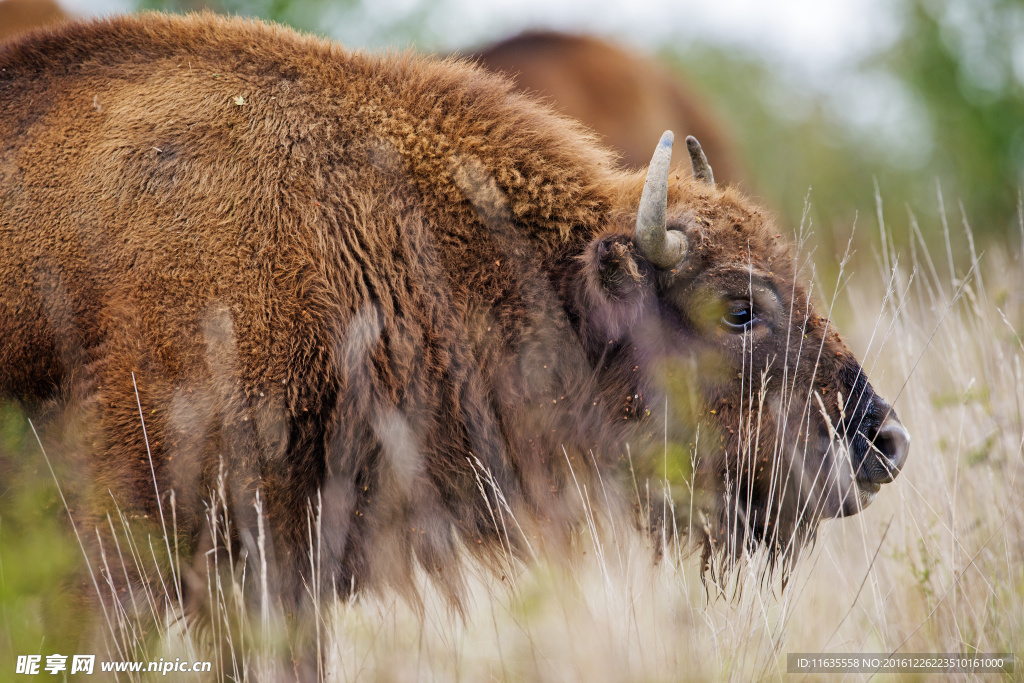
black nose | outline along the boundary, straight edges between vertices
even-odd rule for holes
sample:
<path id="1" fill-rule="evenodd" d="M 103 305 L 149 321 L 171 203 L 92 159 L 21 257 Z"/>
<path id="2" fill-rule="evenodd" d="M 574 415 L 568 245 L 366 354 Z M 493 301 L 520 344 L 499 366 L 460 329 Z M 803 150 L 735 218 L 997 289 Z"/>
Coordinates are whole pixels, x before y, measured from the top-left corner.
<path id="1" fill-rule="evenodd" d="M 894 414 L 890 413 L 872 436 L 868 435 L 871 440 L 867 451 L 864 455 L 857 476 L 859 480 L 870 483 L 882 484 L 893 481 L 905 463 L 909 450 L 910 437 L 907 431 Z"/>

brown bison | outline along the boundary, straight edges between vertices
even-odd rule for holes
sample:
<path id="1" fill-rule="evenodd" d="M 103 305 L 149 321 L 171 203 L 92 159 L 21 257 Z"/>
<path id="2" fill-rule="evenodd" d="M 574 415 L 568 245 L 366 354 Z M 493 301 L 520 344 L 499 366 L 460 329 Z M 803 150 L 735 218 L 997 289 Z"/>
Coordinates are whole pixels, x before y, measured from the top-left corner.
<path id="1" fill-rule="evenodd" d="M 55 403 L 78 406 L 91 419 L 83 443 L 87 496 L 71 508 L 101 566 L 119 557 L 107 515 L 168 535 L 167 550 L 201 568 L 214 548 L 248 552 L 253 571 L 287 607 L 302 603 L 307 592 L 344 595 L 359 587 L 407 586 L 417 565 L 458 596 L 461 555 L 494 560 L 569 544 L 587 497 L 647 522 L 660 516 L 656 480 L 639 496 L 632 478 L 661 477 L 665 431 L 702 429 L 696 448 L 699 523 L 692 523 L 709 558 L 764 547 L 773 558 L 791 558 L 822 518 L 854 514 L 900 471 L 909 436 L 827 320 L 815 314 L 788 246 L 766 214 L 733 190 L 717 187 L 696 139 L 686 139 L 694 175 L 672 172 L 672 133 L 663 135 L 645 172 L 625 172 L 578 124 L 514 89 L 512 82 L 463 61 L 363 54 L 274 25 L 204 14 L 181 17 L 148 14 L 67 26 L 0 45 L 0 391 L 34 410 Z M 103 584 L 119 590 L 158 575 L 115 566 Z M 179 581 L 187 594 L 194 576 L 186 566 Z"/>
<path id="2" fill-rule="evenodd" d="M 641 167 L 649 161 L 651 140 L 656 140 L 663 130 L 687 131 L 699 139 L 709 158 L 713 159 L 717 180 L 728 185 L 744 180 L 735 149 L 701 98 L 681 78 L 649 59 L 595 37 L 541 31 L 524 33 L 483 49 L 474 56 L 486 68 L 509 75 L 521 90 L 541 95 L 562 112 L 579 120 L 599 134 L 602 142 L 621 154 L 623 163 L 632 167 Z"/>
<path id="3" fill-rule="evenodd" d="M 0 0 L 0 42 L 34 28 L 58 24 L 68 19 L 67 15 L 54 0 Z"/>

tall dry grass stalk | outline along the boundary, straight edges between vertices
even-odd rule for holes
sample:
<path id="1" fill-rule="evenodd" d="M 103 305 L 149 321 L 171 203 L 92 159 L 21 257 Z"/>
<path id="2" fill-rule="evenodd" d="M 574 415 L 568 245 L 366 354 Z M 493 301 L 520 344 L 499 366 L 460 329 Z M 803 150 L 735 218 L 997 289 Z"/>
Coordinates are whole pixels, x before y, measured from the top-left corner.
<path id="1" fill-rule="evenodd" d="M 313 669 L 292 663 L 295 646 L 267 588 L 264 533 L 243 543 L 245 558 L 210 552 L 202 576 L 206 582 L 206 621 L 201 627 L 183 620 L 177 583 L 186 579 L 173 537 L 175 510 L 163 510 L 162 538 L 136 536 L 124 518 L 108 520 L 123 545 L 105 549 L 105 557 L 165 568 L 146 585 L 164 587 L 132 596 L 135 615 L 110 598 L 101 578 L 119 564 L 92 568 L 107 630 L 96 642 L 109 658 L 181 658 L 214 660 L 214 676 L 243 680 L 278 680 L 299 675 L 335 680 L 746 681 L 785 676 L 786 652 L 1008 652 L 1024 642 L 1024 489 L 1021 485 L 1024 426 L 1024 266 L 1021 256 L 995 251 L 979 256 L 972 245 L 965 269 L 956 271 L 953 251 L 930 252 L 912 220 L 914 243 L 908 254 L 897 255 L 882 221 L 876 278 L 864 267 L 854 275 L 841 269 L 838 288 L 827 288 L 820 300 L 834 302 L 845 334 L 881 395 L 890 397 L 913 438 L 911 459 L 901 475 L 861 515 L 823 523 L 815 546 L 797 565 L 786 586 L 764 583 L 764 560 L 756 555 L 739 564 L 724 587 L 703 580 L 685 529 L 666 528 L 658 562 L 648 537 L 628 523 L 603 515 L 602 491 L 577 489 L 587 515 L 577 532 L 582 552 L 569 560 L 538 557 L 527 566 L 509 554 L 501 576 L 473 566 L 465 616 L 459 616 L 423 576 L 422 605 L 388 594 L 358 594 L 346 603 L 309 586 L 316 640 L 305 651 L 315 653 Z M 208 502 L 214 538 L 230 535 L 228 505 L 223 489 Z M 320 572 L 318 500 L 308 510 L 311 565 Z M 517 533 L 518 521 L 500 504 L 491 514 L 507 535 Z M 137 629 L 137 615 L 162 618 L 156 637 Z M 482 494 L 495 483 L 481 466 L 476 466 Z M 661 483 L 642 482 L 635 492 L 656 489 Z"/>
<path id="2" fill-rule="evenodd" d="M 914 223 L 913 248 L 902 256 L 893 250 L 880 208 L 883 248 L 876 252 L 877 278 L 866 267 L 854 275 L 841 271 L 836 309 L 844 310 L 843 331 L 881 395 L 890 397 L 913 438 L 911 459 L 895 483 L 884 487 L 874 504 L 857 516 L 823 523 L 815 547 L 798 565 L 786 589 L 763 587 L 758 557 L 740 566 L 733 580 L 740 590 L 723 592 L 705 584 L 681 534 L 667 536 L 664 560 L 652 563 L 649 546 L 633 528 L 580 529 L 590 549 L 569 566 L 541 563 L 507 582 L 478 575 L 467 620 L 452 620 L 439 600 L 427 604 L 422 616 L 395 598 L 364 596 L 332 610 L 330 673 L 335 680 L 545 680 L 744 681 L 784 677 L 787 652 L 1009 652 L 1024 644 L 1024 343 L 1024 258 L 1001 251 L 977 255 L 968 224 L 969 259 L 960 271 L 951 265 L 965 260 L 947 250 L 932 254 Z"/>

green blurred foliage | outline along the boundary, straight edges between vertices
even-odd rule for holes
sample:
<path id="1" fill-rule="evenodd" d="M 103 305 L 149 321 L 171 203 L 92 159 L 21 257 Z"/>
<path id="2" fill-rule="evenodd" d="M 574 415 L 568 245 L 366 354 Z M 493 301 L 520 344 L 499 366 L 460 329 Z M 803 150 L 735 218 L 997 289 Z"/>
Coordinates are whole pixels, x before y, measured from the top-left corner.
<path id="1" fill-rule="evenodd" d="M 343 12 L 350 11 L 359 6 L 360 0 L 137 0 L 137 4 L 140 9 L 149 9 L 183 13 L 192 11 L 209 10 L 221 13 L 258 17 L 289 25 L 302 30 L 317 32 L 323 30 L 323 18 L 331 12 Z"/>
<path id="2" fill-rule="evenodd" d="M 865 242 L 877 237 L 877 231 L 868 232 L 876 223 L 871 216 L 861 216 L 865 211 L 874 212 L 874 178 L 886 189 L 886 195 L 909 193 L 909 176 L 861 146 L 841 123 L 830 116 L 823 101 L 807 101 L 807 92 L 796 92 L 797 86 L 756 59 L 704 44 L 663 53 L 663 58 L 694 81 L 709 97 L 726 130 L 737 144 L 750 177 L 743 189 L 761 199 L 776 212 L 783 227 L 792 233 L 798 231 L 803 222 L 830 253 L 816 260 L 831 263 L 833 253 L 841 254 L 854 228 Z M 795 105 L 791 114 L 777 111 L 771 102 L 802 101 L 799 114 Z"/>
<path id="3" fill-rule="evenodd" d="M 877 240 L 876 187 L 897 247 L 910 241 L 909 214 L 913 211 L 930 242 L 941 244 L 939 208 L 947 212 L 955 254 L 965 239 L 959 225 L 966 219 L 981 243 L 1015 241 L 1020 233 L 1018 205 L 1024 174 L 1024 0 L 906 0 L 898 5 L 902 29 L 896 42 L 851 68 L 858 73 L 893 78 L 915 105 L 906 124 L 923 136 L 927 147 L 922 159 L 900 158 L 900 151 L 886 148 L 872 131 L 856 130 L 836 116 L 826 93 L 811 92 L 790 74 L 773 71 L 760 58 L 713 46 L 695 45 L 666 52 L 664 56 L 708 92 L 743 151 L 752 178 L 751 189 L 777 209 L 790 228 L 799 225 L 808 196 L 811 202 L 808 215 L 821 243 L 838 254 L 843 250 L 857 215 L 859 243 Z"/>
<path id="4" fill-rule="evenodd" d="M 432 46 L 440 43 L 439 37 L 431 34 L 428 19 L 440 10 L 441 0 L 418 0 L 408 5 L 403 13 L 386 13 L 384 17 L 374 10 L 374 3 L 370 0 L 135 0 L 137 8 L 180 13 L 205 10 L 243 16 L 257 17 L 288 25 L 301 30 L 338 38 L 351 45 L 384 45 L 403 47 L 409 45 Z"/>
<path id="5" fill-rule="evenodd" d="M 905 4 L 904 38 L 877 59 L 903 82 L 924 106 L 933 135 L 934 148 L 927 171 L 948 180 L 953 196 L 962 201 L 976 231 L 995 238 L 1016 232 L 1018 198 L 1024 175 L 1024 0 L 911 0 Z"/>
<path id="6" fill-rule="evenodd" d="M 3 403 L 0 407 L 0 521 L 0 660 L 13 666 L 18 655 L 37 654 L 71 654 L 84 651 L 79 640 L 83 621 L 83 606 L 77 584 L 82 576 L 82 553 L 69 527 L 63 502 L 26 418 L 15 404 Z"/>

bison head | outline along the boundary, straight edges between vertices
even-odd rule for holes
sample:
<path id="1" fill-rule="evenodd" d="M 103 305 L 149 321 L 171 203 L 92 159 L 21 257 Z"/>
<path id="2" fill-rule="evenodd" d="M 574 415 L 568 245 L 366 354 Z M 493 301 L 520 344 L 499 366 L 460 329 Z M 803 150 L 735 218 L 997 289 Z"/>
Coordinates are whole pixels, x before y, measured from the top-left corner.
<path id="1" fill-rule="evenodd" d="M 822 519 L 855 514 L 871 502 L 882 484 L 893 481 L 906 461 L 910 438 L 890 405 L 872 389 L 861 366 L 827 319 L 816 313 L 805 288 L 800 284 L 794 254 L 766 214 L 731 189 L 716 189 L 710 167 L 694 137 L 686 139 L 693 167 L 693 179 L 670 173 L 672 133 L 667 131 L 660 141 L 640 193 L 638 178 L 631 203 L 624 200 L 620 225 L 592 241 L 584 257 L 586 304 L 596 340 L 628 346 L 638 358 L 633 368 L 649 368 L 648 376 L 634 381 L 633 409 L 643 402 L 648 416 L 674 400 L 688 405 L 690 424 L 705 427 L 701 436 L 690 433 L 694 451 L 695 515 L 687 522 L 703 539 L 705 562 L 724 558 L 731 562 L 756 547 L 767 548 L 770 567 L 781 559 L 786 568 Z M 664 390 L 673 378 L 689 390 L 689 400 Z M 669 406 L 666 424 L 671 429 L 673 409 Z"/>

